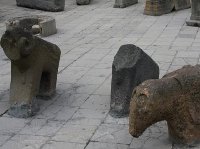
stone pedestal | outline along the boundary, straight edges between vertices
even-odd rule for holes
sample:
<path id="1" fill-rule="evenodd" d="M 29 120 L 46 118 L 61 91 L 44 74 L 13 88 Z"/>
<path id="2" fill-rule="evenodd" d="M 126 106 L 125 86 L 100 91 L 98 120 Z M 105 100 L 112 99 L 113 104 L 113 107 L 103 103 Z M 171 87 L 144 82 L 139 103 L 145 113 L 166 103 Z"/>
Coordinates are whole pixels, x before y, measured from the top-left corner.
<path id="1" fill-rule="evenodd" d="M 164 14 L 169 13 L 174 9 L 175 10 L 179 10 L 189 8 L 191 6 L 190 1 L 191 0 L 146 0 L 145 11 L 144 9 L 144 14 L 149 15 L 155 16 L 159 16 Z"/>
<path id="2" fill-rule="evenodd" d="M 65 0 L 16 0 L 17 4 L 17 6 L 20 6 L 29 8 L 38 9 L 42 10 L 55 12 L 62 11 L 64 10 L 65 4 Z"/>
<path id="3" fill-rule="evenodd" d="M 191 26 L 195 26 L 200 27 L 200 1 L 198 0 L 192 0 L 192 14 L 190 20 L 186 21 L 187 25 Z"/>
<path id="4" fill-rule="evenodd" d="M 138 3 L 138 0 L 115 0 L 114 8 L 124 8 L 135 4 Z"/>

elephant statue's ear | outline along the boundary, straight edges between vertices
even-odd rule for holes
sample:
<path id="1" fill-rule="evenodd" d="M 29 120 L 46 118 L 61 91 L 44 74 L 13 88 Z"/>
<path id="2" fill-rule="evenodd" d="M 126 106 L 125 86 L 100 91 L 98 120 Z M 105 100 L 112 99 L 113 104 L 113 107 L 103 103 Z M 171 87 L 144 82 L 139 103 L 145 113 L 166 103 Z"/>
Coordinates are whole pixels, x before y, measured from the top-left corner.
<path id="1" fill-rule="evenodd" d="M 21 56 L 24 56 L 22 57 L 30 55 L 32 51 L 32 46 L 33 46 L 29 39 L 28 39 L 25 37 L 21 37 L 18 44 L 19 44 L 20 52 Z"/>
<path id="2" fill-rule="evenodd" d="M 7 36 L 9 32 L 7 30 L 0 40 L 0 45 L 1 45 L 3 49 L 9 49 L 9 45 L 10 43 L 8 39 L 7 40 Z"/>

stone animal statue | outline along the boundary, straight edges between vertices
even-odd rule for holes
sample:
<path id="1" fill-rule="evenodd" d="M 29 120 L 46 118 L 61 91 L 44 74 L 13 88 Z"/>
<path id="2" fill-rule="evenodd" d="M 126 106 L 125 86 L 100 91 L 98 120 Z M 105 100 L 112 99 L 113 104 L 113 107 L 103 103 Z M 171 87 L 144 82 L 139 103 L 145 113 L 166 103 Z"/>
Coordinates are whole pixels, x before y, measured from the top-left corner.
<path id="1" fill-rule="evenodd" d="M 132 98 L 130 106 L 129 129 L 130 134 L 135 137 L 139 137 L 145 130 L 147 128 L 153 124 L 160 121 L 166 120 L 168 125 L 168 130 L 170 139 L 175 143 L 190 145 L 196 143 L 200 141 L 200 64 L 195 66 L 185 66 L 181 69 L 175 71 L 164 76 L 162 79 L 148 80 L 144 82 L 138 86 L 133 90 Z"/>
<path id="2" fill-rule="evenodd" d="M 190 0 L 146 0 L 145 11 L 144 9 L 144 14 L 156 16 L 162 15 L 168 13 L 170 13 L 174 8 L 174 10 L 178 10 L 185 9 L 191 7 Z"/>
<path id="3" fill-rule="evenodd" d="M 150 79 L 155 79 L 159 78 L 159 68 L 158 66 L 143 50 L 136 46 L 131 44 L 126 44 L 128 45 L 122 45 L 115 56 L 114 59 L 112 66 L 112 74 L 111 91 L 111 95 L 110 112 L 111 116 L 116 117 L 123 117 L 128 116 L 131 97 L 133 89 L 138 85 L 144 81 Z"/>
<path id="4" fill-rule="evenodd" d="M 8 114 L 18 117 L 28 117 L 34 114 L 38 109 L 35 98 L 37 96 L 44 96 L 48 97 L 52 96 L 55 92 L 57 79 L 57 75 L 60 57 L 61 52 L 58 46 L 54 44 L 50 43 L 35 36 L 30 33 L 25 31 L 20 28 L 16 28 L 12 30 L 7 30 L 1 39 L 0 43 L 6 55 L 11 61 L 11 73 L 10 96 L 10 100 L 11 106 Z"/>

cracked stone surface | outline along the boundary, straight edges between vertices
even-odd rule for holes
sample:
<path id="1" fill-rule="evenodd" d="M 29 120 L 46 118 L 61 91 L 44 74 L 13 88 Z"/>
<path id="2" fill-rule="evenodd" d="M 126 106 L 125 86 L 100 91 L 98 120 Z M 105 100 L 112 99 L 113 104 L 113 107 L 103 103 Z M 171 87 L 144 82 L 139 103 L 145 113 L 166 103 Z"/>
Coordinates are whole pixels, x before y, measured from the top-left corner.
<path id="1" fill-rule="evenodd" d="M 116 0 L 93 0 L 88 6 L 76 6 L 76 0 L 66 0 L 65 7 L 65 11 L 55 13 L 19 7 L 16 6 L 15 0 L 0 0 L 0 37 L 4 32 L 6 27 L 4 22 L 12 17 L 16 17 L 26 15 L 49 15 L 55 17 L 58 30 L 58 34 L 43 38 L 48 41 L 57 44 L 60 48 L 62 52 L 59 70 L 56 96 L 50 100 L 45 100 L 38 99 L 40 106 L 40 111 L 36 116 L 26 119 L 19 119 L 10 117 L 6 112 L 9 106 L 10 63 L 4 54 L 0 46 L 0 147 L 2 149 L 69 149 L 173 149 L 189 149 L 189 147 L 184 147 L 173 144 L 168 140 L 168 132 L 166 122 L 157 123 L 145 131 L 145 133 L 139 138 L 132 138 L 128 132 L 128 118 L 117 119 L 112 117 L 108 114 L 110 101 L 111 69 L 113 58 L 121 45 L 126 44 L 134 44 L 138 46 L 156 61 L 160 68 L 160 77 L 167 73 L 189 64 L 193 65 L 200 64 L 200 35 L 199 28 L 187 26 L 184 21 L 190 18 L 191 14 L 191 9 L 183 10 L 158 17 L 147 16 L 143 15 L 145 0 L 140 0 L 138 4 L 129 7 L 124 9 L 118 9 L 112 8 Z M 196 146 L 191 149 L 199 149 L 200 146 Z"/>

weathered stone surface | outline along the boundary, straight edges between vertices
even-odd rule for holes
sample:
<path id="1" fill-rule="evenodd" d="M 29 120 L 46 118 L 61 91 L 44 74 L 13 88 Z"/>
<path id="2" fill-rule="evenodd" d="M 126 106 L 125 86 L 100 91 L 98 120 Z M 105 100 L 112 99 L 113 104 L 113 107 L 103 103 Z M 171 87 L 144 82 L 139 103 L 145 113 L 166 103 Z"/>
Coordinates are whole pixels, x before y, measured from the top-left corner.
<path id="1" fill-rule="evenodd" d="M 173 9 L 178 10 L 189 8 L 191 6 L 190 1 L 191 0 L 146 0 L 145 11 L 144 9 L 144 14 L 149 15 L 157 16 L 162 15 L 168 13 L 170 13 Z"/>
<path id="2" fill-rule="evenodd" d="M 16 0 L 17 4 L 17 6 L 27 7 L 29 8 L 38 9 L 42 10 L 55 12 L 59 11 L 63 11 L 65 6 L 65 0 Z"/>
<path id="3" fill-rule="evenodd" d="M 127 7 L 131 5 L 133 5 L 139 2 L 137 1 L 139 0 L 115 0 L 114 8 L 123 8 Z"/>
<path id="4" fill-rule="evenodd" d="M 37 112 L 39 108 L 37 105 L 36 96 L 44 96 L 50 97 L 55 93 L 58 67 L 61 53 L 59 48 L 55 45 L 30 34 L 32 33 L 27 32 L 20 28 L 15 28 L 11 30 L 7 30 L 1 39 L 1 45 L 6 55 L 11 61 L 11 73 L 10 96 L 10 100 L 11 106 L 8 114 L 18 117 L 27 117 L 33 115 Z"/>
<path id="5" fill-rule="evenodd" d="M 195 26 L 200 27 L 200 1 L 198 0 L 193 0 L 191 1 L 192 3 L 192 14 L 190 20 L 186 21 L 187 25 L 191 26 Z"/>
<path id="6" fill-rule="evenodd" d="M 192 0 L 191 3 L 192 1 L 192 11 L 191 20 L 200 20 L 200 1 L 196 0 Z"/>
<path id="7" fill-rule="evenodd" d="M 200 64 L 195 66 L 185 66 L 181 69 L 175 71 L 166 75 L 162 79 L 152 80 L 148 80 L 144 82 L 134 89 L 130 106 L 129 129 L 131 135 L 135 137 L 139 137 L 145 130 L 147 128 L 156 122 L 166 120 L 168 124 L 168 130 L 170 138 L 174 143 L 181 143 L 191 145 L 200 141 Z"/>
<path id="8" fill-rule="evenodd" d="M 159 68 L 157 64 L 145 53 L 138 47 L 134 45 L 128 44 L 129 45 L 125 45 L 121 46 L 119 50 L 115 56 L 112 67 L 112 74 L 111 93 L 111 97 L 110 114 L 115 117 L 123 117 L 128 115 L 129 111 L 129 106 L 131 98 L 131 95 L 134 88 L 135 87 L 144 81 L 150 79 L 157 79 L 159 76 Z"/>
<path id="9" fill-rule="evenodd" d="M 53 17 L 47 16 L 39 16 L 35 15 L 37 16 L 26 16 L 13 18 L 6 21 L 6 29 L 9 30 L 13 29 L 14 28 L 21 28 L 28 31 L 32 32 L 34 34 L 39 34 L 44 37 L 49 36 L 53 34 L 56 34 L 57 32 L 55 19 Z"/>
<path id="10" fill-rule="evenodd" d="M 77 5 L 86 5 L 90 4 L 90 1 L 92 0 L 76 0 Z"/>

